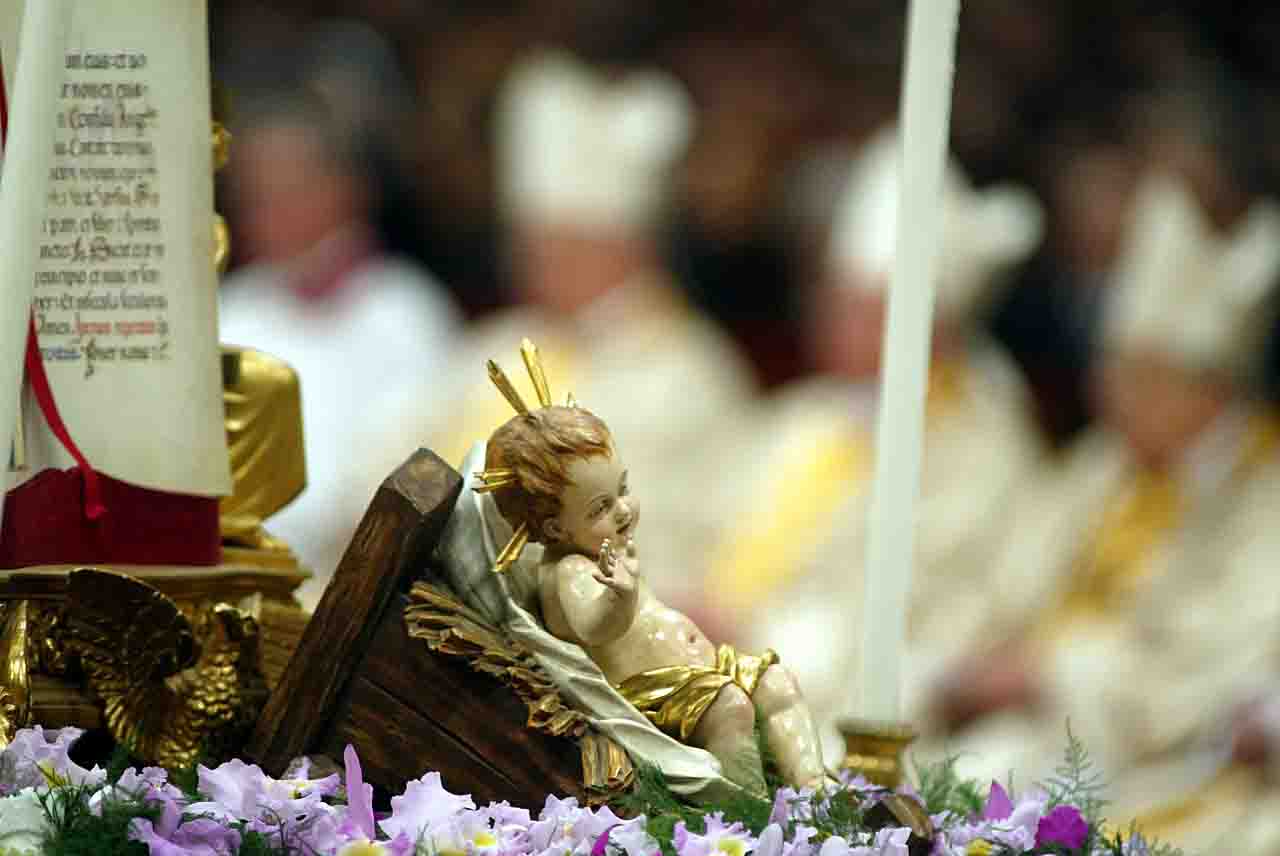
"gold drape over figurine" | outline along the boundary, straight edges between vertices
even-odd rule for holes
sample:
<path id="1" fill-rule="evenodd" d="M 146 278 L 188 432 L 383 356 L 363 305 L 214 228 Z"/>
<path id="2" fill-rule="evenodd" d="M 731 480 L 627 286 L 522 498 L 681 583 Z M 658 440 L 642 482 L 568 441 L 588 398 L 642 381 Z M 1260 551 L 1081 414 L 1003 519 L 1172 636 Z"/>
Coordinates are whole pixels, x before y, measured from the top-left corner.
<path id="1" fill-rule="evenodd" d="M 731 645 L 722 644 L 717 647 L 717 666 L 684 665 L 668 666 L 639 673 L 623 681 L 617 688 L 622 696 L 663 732 L 683 742 L 689 742 L 698 724 L 721 690 L 728 684 L 735 684 L 752 698 L 765 670 L 779 661 L 776 652 L 769 650 L 758 656 L 739 654 Z"/>

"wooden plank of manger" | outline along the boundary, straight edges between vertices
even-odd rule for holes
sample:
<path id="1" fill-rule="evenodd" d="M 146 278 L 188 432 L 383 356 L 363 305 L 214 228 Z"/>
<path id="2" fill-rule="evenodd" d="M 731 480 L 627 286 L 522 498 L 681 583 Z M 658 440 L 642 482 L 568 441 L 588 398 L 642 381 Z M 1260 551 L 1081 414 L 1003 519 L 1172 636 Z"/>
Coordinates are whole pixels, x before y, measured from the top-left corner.
<path id="1" fill-rule="evenodd" d="M 397 791 L 407 778 L 414 778 L 429 770 L 438 770 L 451 790 L 471 793 L 478 802 L 509 800 L 527 807 L 540 807 L 548 793 L 570 794 L 582 791 L 579 751 L 574 740 L 548 736 L 527 727 L 528 709 L 510 688 L 491 676 L 476 672 L 464 659 L 432 652 L 422 641 L 409 638 L 403 618 L 404 600 L 397 596 L 395 606 L 385 614 L 360 673 L 354 677 L 330 729 L 320 738 L 320 752 L 337 759 L 348 741 L 357 747 L 367 777 Z"/>
<path id="2" fill-rule="evenodd" d="M 580 751 L 576 741 L 528 729 L 528 709 L 514 692 L 495 677 L 473 670 L 464 659 L 433 651 L 421 640 L 409 638 L 404 619 L 405 594 L 415 579 L 430 575 L 430 557 L 461 489 L 462 477 L 433 453 L 421 449 L 382 482 L 305 631 L 304 636 L 258 722 L 245 754 L 276 776 L 298 755 L 320 753 L 339 759 L 348 741 L 357 748 L 366 780 L 394 793 L 427 771 L 439 771 L 450 790 L 471 793 L 477 801 L 505 800 L 530 808 L 540 807 L 549 793 L 583 796 Z"/>

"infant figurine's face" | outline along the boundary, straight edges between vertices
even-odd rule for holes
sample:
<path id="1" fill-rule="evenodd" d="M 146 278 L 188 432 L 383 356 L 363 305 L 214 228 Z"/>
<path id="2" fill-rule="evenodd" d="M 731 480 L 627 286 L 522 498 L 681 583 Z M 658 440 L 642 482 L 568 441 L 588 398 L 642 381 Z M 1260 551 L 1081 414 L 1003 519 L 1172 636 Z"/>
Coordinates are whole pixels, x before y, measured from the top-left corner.
<path id="1" fill-rule="evenodd" d="M 608 539 L 613 546 L 619 548 L 633 535 L 638 524 L 639 509 L 628 490 L 627 473 L 617 454 L 611 456 L 597 455 L 573 460 L 567 468 L 570 483 L 561 495 L 561 512 L 556 518 L 547 522 L 547 531 L 554 541 L 572 550 L 593 557 L 598 557 L 604 539 Z"/>

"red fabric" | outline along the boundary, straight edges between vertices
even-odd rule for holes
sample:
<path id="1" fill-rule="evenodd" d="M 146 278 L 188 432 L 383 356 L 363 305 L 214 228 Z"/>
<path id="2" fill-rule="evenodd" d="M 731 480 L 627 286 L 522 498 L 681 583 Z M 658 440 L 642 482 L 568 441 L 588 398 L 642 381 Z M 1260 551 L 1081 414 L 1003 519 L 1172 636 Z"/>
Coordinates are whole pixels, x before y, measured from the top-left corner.
<path id="1" fill-rule="evenodd" d="M 6 495 L 0 534 L 0 567 L 5 569 L 47 564 L 142 564 L 215 565 L 221 557 L 218 499 L 148 490 L 98 473 L 103 500 L 111 507 L 111 513 L 91 522 L 81 512 L 81 499 L 84 488 L 82 471 L 75 469 L 47 469 Z"/>
<path id="2" fill-rule="evenodd" d="M 92 521 L 102 516 L 107 511 L 102 501 L 98 475 L 93 469 L 70 435 L 59 413 L 44 367 L 38 343 L 34 314 L 30 318 L 25 361 L 27 375 L 42 413 L 55 436 L 76 462 L 79 469 L 83 474 L 83 506 L 85 517 Z"/>

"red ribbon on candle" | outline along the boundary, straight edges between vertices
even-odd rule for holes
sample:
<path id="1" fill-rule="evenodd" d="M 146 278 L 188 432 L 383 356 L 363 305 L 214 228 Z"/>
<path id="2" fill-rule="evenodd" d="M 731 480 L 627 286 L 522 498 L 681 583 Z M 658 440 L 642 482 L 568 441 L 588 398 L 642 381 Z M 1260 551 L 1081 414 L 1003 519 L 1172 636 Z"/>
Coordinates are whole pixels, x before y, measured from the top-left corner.
<path id="1" fill-rule="evenodd" d="M 98 520 L 107 510 L 101 498 L 101 489 L 97 472 L 93 469 L 72 438 L 58 410 L 40 353 L 33 310 L 30 315 L 25 360 L 26 371 L 39 407 L 54 435 L 76 462 L 83 477 L 83 507 L 85 516 L 90 520 Z M 7 93 L 3 81 L 3 61 L 0 57 L 0 147 L 7 141 L 8 119 Z"/>
<path id="2" fill-rule="evenodd" d="M 83 504 L 85 516 L 90 520 L 96 520 L 107 511 L 102 501 L 98 476 L 72 438 L 60 415 L 44 368 L 42 356 L 39 349 L 34 314 L 30 317 L 25 361 L 28 378 L 40 409 L 55 436 L 75 461 L 83 476 Z"/>

